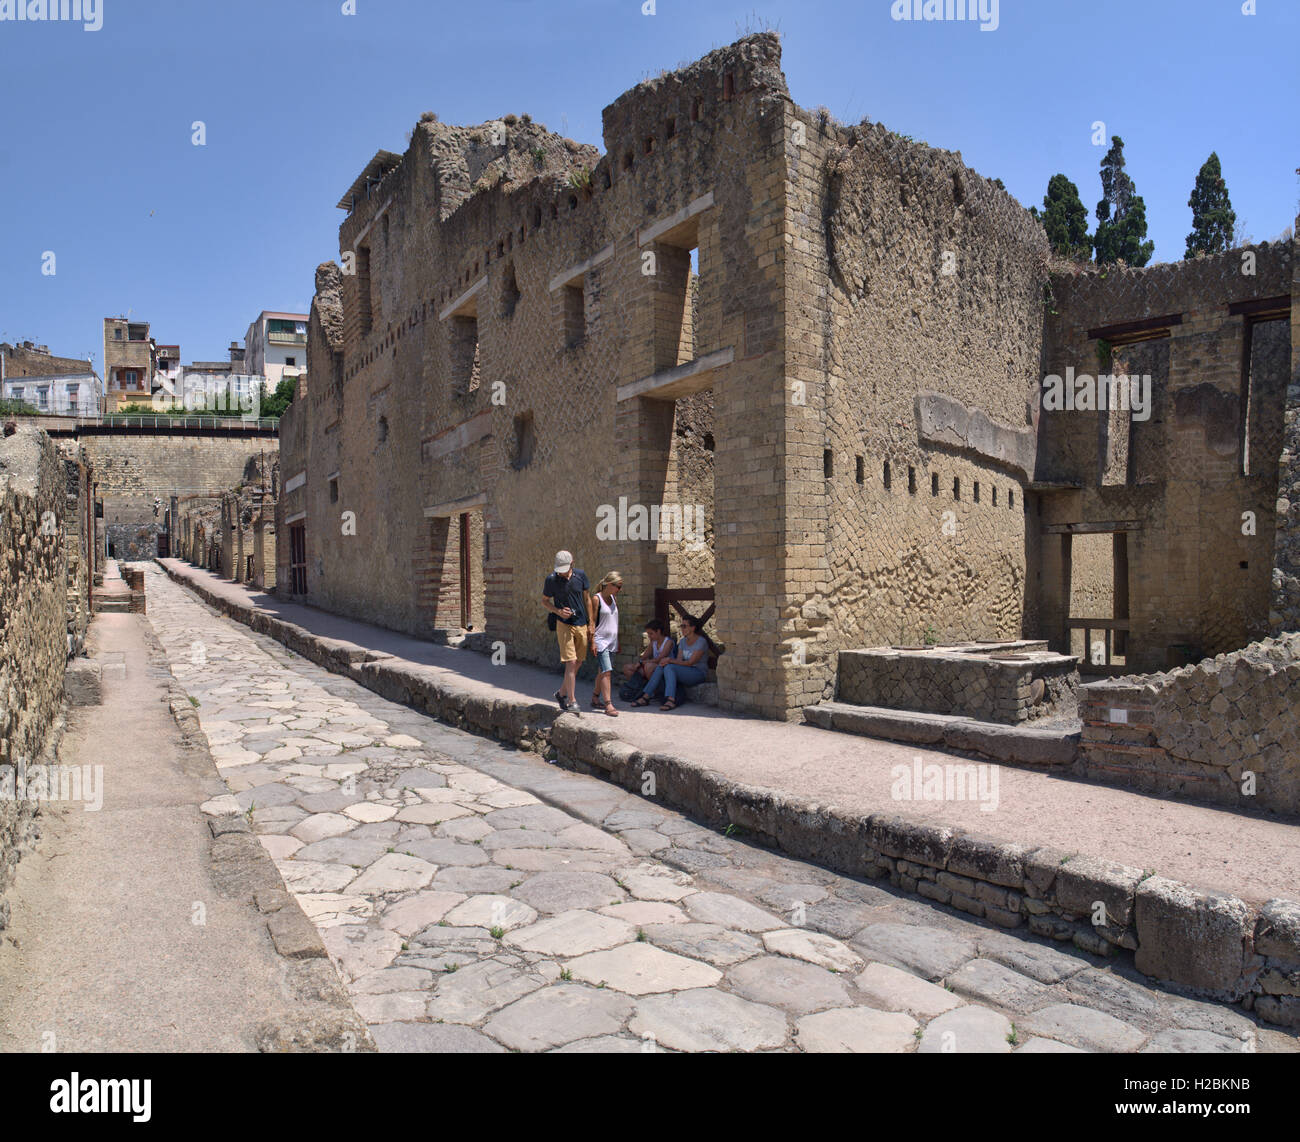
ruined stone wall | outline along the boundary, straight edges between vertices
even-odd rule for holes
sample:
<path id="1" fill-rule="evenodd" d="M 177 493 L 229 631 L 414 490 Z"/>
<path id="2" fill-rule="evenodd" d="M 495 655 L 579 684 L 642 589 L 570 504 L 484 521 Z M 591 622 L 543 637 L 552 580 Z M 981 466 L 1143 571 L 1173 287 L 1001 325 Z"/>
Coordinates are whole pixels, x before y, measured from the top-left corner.
<path id="1" fill-rule="evenodd" d="M 156 558 L 158 551 L 158 537 L 166 531 L 164 523 L 109 523 L 106 528 L 106 550 L 108 557 L 123 561 L 141 561 Z"/>
<path id="2" fill-rule="evenodd" d="M 270 436 L 202 436 L 194 434 L 132 434 L 124 433 L 81 433 L 77 437 L 100 481 L 106 524 L 161 524 L 168 497 L 232 488 L 246 480 L 251 480 L 264 453 L 270 459 L 277 453 L 278 442 Z M 157 518 L 153 511 L 155 497 L 163 502 Z"/>
<path id="3" fill-rule="evenodd" d="M 63 700 L 64 668 L 68 652 L 68 578 L 64 528 L 67 505 L 67 473 L 57 449 L 45 433 L 28 427 L 0 437 L 0 766 L 37 763 Z M 34 803 L 0 796 L 0 894 L 8 887 L 20 852 L 34 833 Z M 0 929 L 6 925 L 8 907 L 0 901 Z"/>
<path id="4" fill-rule="evenodd" d="M 1026 461 L 1023 451 L 1041 352 L 1041 300 L 1048 253 L 1040 227 L 1005 191 L 969 169 L 955 155 L 904 139 L 879 126 L 839 127 L 820 117 L 798 111 L 785 147 L 791 164 L 790 211 L 799 220 L 788 270 L 789 378 L 786 469 L 791 597 L 782 615 L 789 646 L 803 643 L 809 666 L 791 671 L 802 703 L 830 696 L 837 650 L 919 640 L 928 628 L 942 641 L 1020 637 L 1027 624 Z M 935 408 L 964 427 L 953 433 L 933 424 Z M 975 419 L 987 427 L 983 435 L 968 430 Z"/>
<path id="5" fill-rule="evenodd" d="M 1279 477 L 1277 515 L 1269 624 L 1273 633 L 1300 630 L 1300 253 L 1300 218 L 1298 216 L 1292 256 L 1292 304 L 1290 320 L 1290 374 L 1284 413 L 1283 442 L 1279 457 Z"/>
<path id="6" fill-rule="evenodd" d="M 1290 814 L 1300 813 L 1300 719 L 1297 715 L 1297 696 L 1300 692 L 1300 634 L 1290 633 L 1174 671 L 1088 684 L 1078 691 L 1084 725 L 1081 749 L 1082 774 L 1147 790 L 1246 808 L 1259 808 Z"/>
<path id="7" fill-rule="evenodd" d="M 95 486 L 93 473 L 83 449 L 77 445 L 65 443 L 58 445 L 64 468 L 64 495 L 63 532 L 65 553 L 66 587 L 67 654 L 71 657 L 80 653 L 84 645 L 91 614 L 91 593 L 93 576 L 99 565 L 99 554 L 95 539 L 94 492 Z"/>
<path id="8" fill-rule="evenodd" d="M 1269 312 L 1228 313 L 1229 304 L 1290 293 L 1291 247 L 1259 246 L 1254 275 L 1241 274 L 1240 253 L 1174 266 L 1050 276 L 1042 228 L 1000 188 L 951 155 L 867 124 L 849 130 L 794 106 L 784 85 L 777 37 L 759 34 L 627 92 L 604 111 L 604 155 L 513 117 L 468 128 L 421 121 L 408 147 L 340 227 L 340 263 L 319 268 L 308 336 L 310 382 L 281 424 L 286 479 L 276 521 L 306 520 L 308 596 L 322 607 L 430 637 L 461 623 L 460 517 L 473 525 L 471 610 L 516 658 L 556 661 L 539 594 L 555 550 L 568 547 L 593 580 L 616 568 L 628 579 L 621 606 L 631 647 L 660 587 L 718 587 L 712 635 L 728 647 L 717 672 L 724 707 L 783 717 L 832 694 L 839 650 L 919 638 L 927 628 L 946 641 L 1047 635 L 1064 650 L 1069 608 L 1120 610 L 1104 539 L 1081 539 L 1070 567 L 1060 531 L 1077 524 L 1129 524 L 1130 662 L 1147 670 L 1177 645 L 1211 652 L 1241 645 L 1266 616 L 1273 538 L 1287 343 Z M 1157 376 L 1152 421 L 1039 412 L 1043 373 L 1106 366 Z M 597 532 L 601 512 L 620 506 L 704 506 L 706 542 Z M 1088 330 L 1177 312 L 1182 320 L 1160 341 L 1088 338 Z M 289 536 L 278 545 L 280 591 L 287 590 Z M 1238 434 L 1256 461 L 1242 471 Z"/>
<path id="9" fill-rule="evenodd" d="M 264 505 L 254 522 L 253 533 L 254 574 L 251 581 L 253 586 L 264 591 L 274 592 L 277 579 L 277 549 L 274 505 Z"/>
<path id="10" fill-rule="evenodd" d="M 307 488 L 305 483 L 308 454 L 306 442 L 307 429 L 312 422 L 305 383 L 300 379 L 298 383 L 298 394 L 279 420 L 279 441 L 282 460 L 281 479 L 281 493 L 274 507 L 277 541 L 275 555 L 276 597 L 290 599 L 292 583 L 290 568 L 291 545 L 289 520 L 304 513 L 306 509 Z M 313 303 L 309 327 L 309 360 L 315 360 L 320 366 L 318 378 L 327 373 L 319 347 L 312 358 L 314 341 L 321 337 L 317 309 L 320 299 Z M 309 532 L 307 536 L 307 546 L 309 557 L 316 537 Z M 337 291 L 338 269 L 334 269 L 334 286 Z M 314 443 L 313 449 L 323 446 L 323 441 Z"/>
<path id="11" fill-rule="evenodd" d="M 1130 641 L 1128 664 L 1143 670 L 1163 668 L 1173 655 L 1210 655 L 1239 648 L 1266 631 L 1276 525 L 1277 481 L 1290 350 L 1287 326 L 1267 313 L 1231 313 L 1232 305 L 1290 297 L 1293 247 L 1287 242 L 1141 270 L 1113 267 L 1052 275 L 1043 370 L 1047 374 L 1151 373 L 1152 403 L 1149 420 L 1137 421 L 1092 410 L 1042 411 L 1038 421 L 1036 478 L 1042 486 L 1037 524 L 1041 533 L 1041 634 L 1063 649 L 1070 588 L 1062 558 L 1062 536 L 1046 529 L 1123 522 L 1128 530 Z M 1130 345 L 1107 330 L 1133 322 L 1155 323 L 1154 339 Z"/>
<path id="12" fill-rule="evenodd" d="M 713 634 L 753 649 L 749 667 L 736 655 L 731 688 L 739 703 L 769 701 L 780 671 L 772 590 L 782 544 L 776 445 L 760 460 L 751 444 L 782 429 L 778 397 L 783 383 L 778 274 L 784 171 L 778 146 L 785 92 L 775 37 L 755 37 L 681 72 L 644 84 L 605 111 L 606 156 L 523 122 L 467 128 L 421 123 L 402 162 L 339 231 L 341 258 L 365 248 L 362 275 L 321 268 L 309 331 L 310 390 L 281 423 L 286 482 L 277 523 L 306 511 L 309 589 L 315 603 L 400 629 L 429 634 L 450 624 L 457 550 L 441 541 L 436 523 L 468 512 L 484 560 L 472 604 L 513 655 L 545 663 L 557 657 L 539 597 L 555 551 L 567 546 L 594 582 L 611 569 L 628 577 L 622 607 L 627 647 L 653 610 L 654 588 L 727 584 Z M 705 541 L 597 537 L 598 510 L 623 498 L 633 505 L 703 506 Z M 735 358 L 681 400 L 618 398 L 618 388 L 723 349 Z M 682 230 L 642 244 L 640 233 L 713 194 Z M 356 512 L 357 536 L 338 534 L 342 511 Z M 699 247 L 699 285 L 690 286 L 688 249 Z M 287 572 L 287 536 L 279 544 L 281 591 Z M 646 252 L 658 257 L 658 273 L 644 272 Z M 471 312 L 477 323 L 478 352 L 469 338 Z M 725 516 L 731 539 L 718 535 Z"/>

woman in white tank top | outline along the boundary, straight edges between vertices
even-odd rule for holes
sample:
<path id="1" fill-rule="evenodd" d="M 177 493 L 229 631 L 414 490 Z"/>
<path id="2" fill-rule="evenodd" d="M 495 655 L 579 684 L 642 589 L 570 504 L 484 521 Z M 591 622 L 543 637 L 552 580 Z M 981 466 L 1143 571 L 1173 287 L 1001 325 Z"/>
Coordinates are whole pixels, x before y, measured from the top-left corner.
<path id="1" fill-rule="evenodd" d="M 618 650 L 619 617 L 617 599 L 624 582 L 619 572 L 610 572 L 601 581 L 593 598 L 592 624 L 593 628 L 592 650 L 597 659 L 597 676 L 591 702 L 592 709 L 602 709 L 607 716 L 618 717 L 618 712 L 612 702 L 611 686 L 612 656 Z"/>

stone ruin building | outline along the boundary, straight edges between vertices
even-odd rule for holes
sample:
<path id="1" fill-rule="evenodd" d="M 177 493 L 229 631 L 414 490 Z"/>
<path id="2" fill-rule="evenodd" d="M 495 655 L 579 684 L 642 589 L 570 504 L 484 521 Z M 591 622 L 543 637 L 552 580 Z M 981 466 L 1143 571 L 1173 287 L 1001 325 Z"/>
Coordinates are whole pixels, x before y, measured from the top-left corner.
<path id="1" fill-rule="evenodd" d="M 262 451 L 248 457 L 240 484 L 229 490 L 172 495 L 166 521 L 168 532 L 175 536 L 175 555 L 230 579 L 265 591 L 275 588 L 276 558 L 275 506 L 279 483 L 278 451 Z"/>
<path id="2" fill-rule="evenodd" d="M 604 154 L 513 116 L 467 128 L 421 118 L 404 154 L 377 152 L 341 200 L 340 261 L 319 267 L 309 329 L 309 374 L 281 425 L 284 488 L 276 507 L 278 592 L 427 638 L 474 630 L 524 661 L 558 661 L 539 596 L 555 550 L 569 547 L 592 579 L 621 570 L 625 650 L 665 599 L 711 614 L 721 706 L 781 719 L 836 696 L 845 656 L 875 648 L 1005 642 L 1043 664 L 1005 694 L 1008 721 L 1057 691 L 1080 657 L 1099 674 L 1168 670 L 1300 627 L 1299 496 L 1297 467 L 1300 295 L 1292 241 L 1144 269 L 1054 266 L 1041 225 L 1001 187 L 947 153 L 866 122 L 848 128 L 791 101 L 775 35 L 760 33 L 634 88 L 604 110 Z M 1043 378 L 1066 373 L 1151 376 L 1151 413 L 1044 406 Z"/>

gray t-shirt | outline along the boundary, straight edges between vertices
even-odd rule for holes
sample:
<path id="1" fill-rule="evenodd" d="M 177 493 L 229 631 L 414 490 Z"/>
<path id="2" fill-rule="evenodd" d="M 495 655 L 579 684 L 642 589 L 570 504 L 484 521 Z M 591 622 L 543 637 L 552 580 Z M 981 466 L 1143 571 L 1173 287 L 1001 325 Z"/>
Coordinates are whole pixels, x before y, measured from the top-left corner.
<path id="1" fill-rule="evenodd" d="M 684 637 L 678 642 L 677 651 L 677 657 L 688 661 L 702 646 L 707 653 L 692 665 L 698 668 L 707 668 L 707 654 L 708 644 L 706 639 L 701 635 L 697 635 L 696 640 L 692 643 L 688 643 Z"/>

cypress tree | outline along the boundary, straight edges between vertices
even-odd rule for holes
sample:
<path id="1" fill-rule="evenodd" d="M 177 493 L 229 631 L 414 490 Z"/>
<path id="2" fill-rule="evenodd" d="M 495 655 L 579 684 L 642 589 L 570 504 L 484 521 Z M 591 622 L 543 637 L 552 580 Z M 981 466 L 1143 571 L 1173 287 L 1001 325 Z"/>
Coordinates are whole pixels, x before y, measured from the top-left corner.
<path id="1" fill-rule="evenodd" d="M 1193 230 L 1187 237 L 1185 257 L 1190 258 L 1198 253 L 1215 254 L 1231 249 L 1236 216 L 1233 210 L 1217 153 L 1212 152 L 1199 171 L 1188 203 L 1193 213 Z"/>
<path id="2" fill-rule="evenodd" d="M 1077 186 L 1062 173 L 1051 177 L 1043 202 L 1044 210 L 1041 214 L 1034 212 L 1043 224 L 1053 253 L 1061 257 L 1076 260 L 1087 259 L 1091 254 L 1092 240 L 1088 232 L 1087 212 L 1080 199 Z"/>
<path id="3" fill-rule="evenodd" d="M 1093 241 L 1097 264 L 1112 264 L 1120 260 L 1131 266 L 1145 266 L 1154 252 L 1154 241 L 1146 240 L 1147 228 L 1144 200 L 1136 194 L 1134 182 L 1125 170 L 1124 143 L 1120 136 L 1112 136 L 1112 146 L 1102 161 L 1100 173 L 1104 195 L 1096 210 L 1098 225 Z"/>

